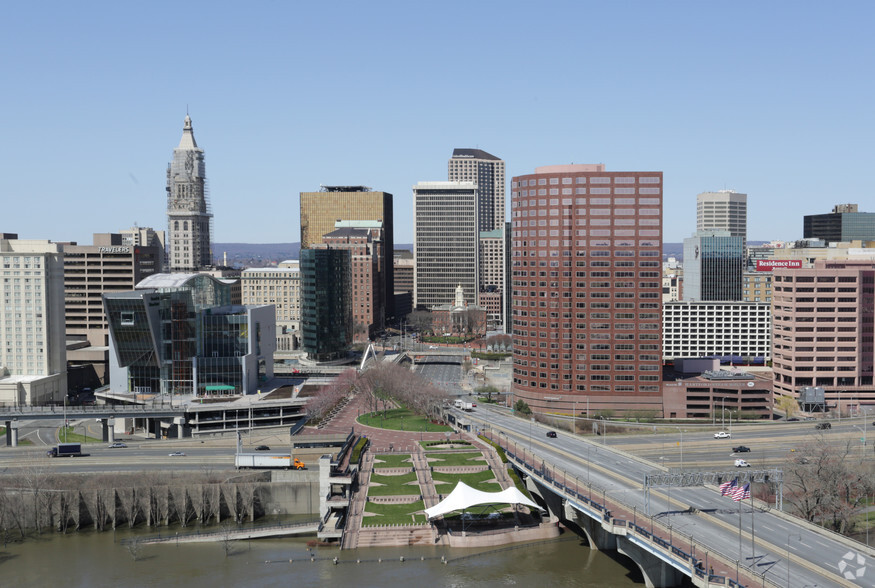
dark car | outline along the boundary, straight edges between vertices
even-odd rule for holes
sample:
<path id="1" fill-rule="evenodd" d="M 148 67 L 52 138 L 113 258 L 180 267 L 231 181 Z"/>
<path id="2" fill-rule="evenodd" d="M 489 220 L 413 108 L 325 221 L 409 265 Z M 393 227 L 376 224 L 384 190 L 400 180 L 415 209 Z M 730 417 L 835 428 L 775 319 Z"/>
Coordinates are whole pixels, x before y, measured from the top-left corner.
<path id="1" fill-rule="evenodd" d="M 797 417 L 790 417 L 792 418 L 788 418 L 787 421 L 792 422 L 798 421 L 801 420 Z"/>
<path id="2" fill-rule="evenodd" d="M 743 446 L 733 447 L 732 451 L 736 453 L 746 452 L 750 452 L 751 451 L 749 447 Z"/>
<path id="3" fill-rule="evenodd" d="M 265 445 L 260 445 L 255 448 L 256 451 L 269 451 L 270 449 L 270 447 Z"/>
<path id="4" fill-rule="evenodd" d="M 555 438 L 557 437 L 557 433 L 554 431 L 549 431 L 545 434 L 549 438 Z"/>
<path id="5" fill-rule="evenodd" d="M 831 423 L 827 422 L 821 422 L 816 425 L 815 428 L 821 430 L 831 429 Z"/>

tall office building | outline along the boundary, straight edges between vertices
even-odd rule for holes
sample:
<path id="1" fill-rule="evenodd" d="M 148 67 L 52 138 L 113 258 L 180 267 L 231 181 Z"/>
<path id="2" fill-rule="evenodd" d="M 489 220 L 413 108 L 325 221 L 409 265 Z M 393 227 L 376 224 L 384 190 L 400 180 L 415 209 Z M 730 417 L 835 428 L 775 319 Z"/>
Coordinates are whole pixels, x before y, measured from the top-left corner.
<path id="1" fill-rule="evenodd" d="M 419 182 L 413 187 L 414 205 L 414 308 L 428 309 L 439 306 L 451 304 L 455 299 L 457 287 L 461 286 L 466 300 L 476 300 L 479 289 L 479 237 L 477 211 L 477 185 L 471 182 L 440 182 Z"/>
<path id="2" fill-rule="evenodd" d="M 187 114 L 184 121 L 183 134 L 178 147 L 174 149 L 172 162 L 168 165 L 167 174 L 168 257 L 170 270 L 174 272 L 188 272 L 197 271 L 212 265 L 211 242 L 211 226 L 212 216 L 209 204 L 203 150 L 198 147 L 193 134 L 191 119 Z"/>
<path id="3" fill-rule="evenodd" d="M 730 236 L 729 231 L 699 231 L 695 235 L 684 240 L 683 301 L 741 301 L 743 297 L 742 286 L 742 275 L 744 267 L 744 248 L 741 236 Z"/>
<path id="4" fill-rule="evenodd" d="M 512 303 L 514 350 L 513 399 L 525 401 L 535 412 L 595 413 L 607 411 L 653 410 L 661 414 L 662 326 L 661 280 L 662 230 L 662 172 L 608 172 L 602 165 L 562 165 L 537 168 L 533 174 L 512 178 Z"/>
<path id="5" fill-rule="evenodd" d="M 336 230 L 323 236 L 323 244 L 311 247 L 338 250 L 346 250 L 350 251 L 351 285 L 351 298 L 354 342 L 366 342 L 374 338 L 376 334 L 385 328 L 384 306 L 378 302 L 386 299 L 386 295 L 382 290 L 385 284 L 384 274 L 379 262 L 384 258 L 382 250 L 382 223 L 378 221 L 338 221 Z"/>
<path id="6" fill-rule="evenodd" d="M 392 260 L 394 248 L 393 194 L 373 190 L 364 186 L 323 186 L 319 192 L 300 192 L 301 248 L 303 250 L 322 243 L 325 235 L 336 230 L 336 222 L 341 221 L 378 221 L 382 223 L 382 248 L 379 261 L 379 267 L 384 283 L 381 290 L 384 294 L 383 299 L 377 302 L 382 308 L 387 321 L 395 320 L 394 297 L 394 272 Z"/>
<path id="7" fill-rule="evenodd" d="M 821 239 L 828 244 L 858 240 L 863 241 L 875 241 L 875 213 L 859 212 L 857 204 L 842 204 L 834 207 L 831 213 L 816 215 L 804 215 L 803 235 L 805 239 Z"/>
<path id="8" fill-rule="evenodd" d="M 503 229 L 505 221 L 505 162 L 497 157 L 479 149 L 456 148 L 453 153 L 448 163 L 448 181 L 472 182 L 478 186 L 477 199 L 478 231 L 493 231 L 499 229 Z"/>
<path id="9" fill-rule="evenodd" d="M 287 260 L 282 262 L 275 268 L 253 268 L 244 270 L 241 274 L 242 305 L 259 305 L 274 304 L 276 312 L 277 351 L 281 353 L 297 349 L 300 343 L 301 302 L 300 297 L 300 269 L 298 260 Z"/>
<path id="10" fill-rule="evenodd" d="M 118 233 L 121 237 L 122 245 L 133 246 L 138 246 L 159 247 L 162 251 L 166 251 L 165 240 L 165 231 L 156 231 L 150 227 L 140 227 L 135 225 L 129 229 L 120 230 Z"/>
<path id="11" fill-rule="evenodd" d="M 721 190 L 723 191 L 699 193 L 697 197 L 697 231 L 726 230 L 734 237 L 741 237 L 742 247 L 746 246 L 747 238 L 747 195 L 730 190 Z"/>
<path id="12" fill-rule="evenodd" d="M 64 275 L 63 256 L 60 245 L 44 240 L 19 240 L 15 234 L 0 233 L 0 298 L 3 302 L 4 312 L 0 313 L 0 404 L 7 406 L 35 405 L 61 401 L 66 396 L 67 386 L 64 317 Z"/>
<path id="13" fill-rule="evenodd" d="M 70 388 L 74 390 L 85 386 L 94 387 L 105 384 L 108 373 L 108 357 L 109 331 L 102 296 L 107 293 L 132 290 L 142 280 L 149 276 L 162 271 L 165 254 L 163 244 L 155 240 L 155 245 L 139 245 L 125 244 L 124 236 L 116 233 L 93 234 L 93 245 L 63 244 L 64 262 L 65 314 L 68 366 L 71 370 L 68 374 Z"/>
<path id="14" fill-rule="evenodd" d="M 479 266 L 480 270 L 477 303 L 487 309 L 490 325 L 504 325 L 505 306 L 503 302 L 505 287 L 505 259 L 503 246 L 506 217 L 505 212 L 505 162 L 497 157 L 479 149 L 456 148 L 448 163 L 448 180 L 472 182 L 477 185 L 477 209 L 478 227 L 481 237 Z"/>
<path id="15" fill-rule="evenodd" d="M 875 295 L 872 288 L 875 283 L 875 263 L 870 261 L 834 260 L 815 260 L 813 268 L 775 268 L 773 278 L 773 344 L 772 351 L 775 394 L 798 398 L 800 390 L 807 387 L 820 387 L 824 389 L 827 405 L 834 408 L 839 404 L 843 413 L 860 409 L 861 405 L 875 405 L 875 371 L 873 333 L 875 326 Z"/>
<path id="16" fill-rule="evenodd" d="M 301 320 L 302 346 L 311 359 L 318 361 L 330 361 L 345 357 L 348 352 L 353 339 L 353 327 L 351 293 L 351 254 L 350 250 L 336 249 L 308 248 L 300 251 L 301 292 Z"/>

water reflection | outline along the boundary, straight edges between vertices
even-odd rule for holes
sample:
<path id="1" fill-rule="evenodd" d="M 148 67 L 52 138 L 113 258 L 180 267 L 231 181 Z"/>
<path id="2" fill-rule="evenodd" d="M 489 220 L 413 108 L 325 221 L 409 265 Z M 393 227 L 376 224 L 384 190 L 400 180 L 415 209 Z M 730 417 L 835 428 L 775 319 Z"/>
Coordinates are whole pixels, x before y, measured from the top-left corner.
<path id="1" fill-rule="evenodd" d="M 556 541 L 480 551 L 422 547 L 374 548 L 344 551 L 333 548 L 307 548 L 307 538 L 237 541 L 227 557 L 221 543 L 143 545 L 135 561 L 122 540 L 131 535 L 118 529 L 115 533 L 82 532 L 72 535 L 46 534 L 23 543 L 9 544 L 0 550 L 0 574 L 4 585 L 16 587 L 58 585 L 69 586 L 176 586 L 216 588 L 222 586 L 270 587 L 279 585 L 356 587 L 399 587 L 538 586 L 618 588 L 643 585 L 631 576 L 629 568 L 604 553 L 593 551 L 569 534 Z M 447 564 L 442 563 L 441 556 L 449 559 Z"/>

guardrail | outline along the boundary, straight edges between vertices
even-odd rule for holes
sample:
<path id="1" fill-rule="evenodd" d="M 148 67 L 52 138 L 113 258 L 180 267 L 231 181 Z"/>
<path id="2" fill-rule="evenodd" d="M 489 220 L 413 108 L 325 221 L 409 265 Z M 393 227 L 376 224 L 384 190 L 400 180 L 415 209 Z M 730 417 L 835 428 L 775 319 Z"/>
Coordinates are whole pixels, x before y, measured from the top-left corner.
<path id="1" fill-rule="evenodd" d="M 626 529 L 626 536 L 631 529 L 633 535 L 642 538 L 651 550 L 660 552 L 662 557 L 678 570 L 704 579 L 708 574 L 705 567 L 718 562 L 728 569 L 736 568 L 736 580 L 720 574 L 710 574 L 711 583 L 743 588 L 749 585 L 740 583 L 741 576 L 756 579 L 756 586 L 783 586 L 748 568 L 742 569 L 739 561 L 704 543 L 698 542 L 706 552 L 706 561 L 696 557 L 691 553 L 696 542 L 692 535 L 686 535 L 657 520 L 655 516 L 637 512 L 637 508 L 613 497 L 607 498 L 608 490 L 588 482 L 584 485 L 577 479 L 573 482 L 564 475 L 558 476 L 555 467 L 551 473 L 545 461 L 523 448 L 519 454 L 503 444 L 499 438 L 489 433 L 484 434 L 504 450 L 507 457 L 518 466 L 536 476 L 553 488 L 599 513 L 604 524 Z M 612 516 L 615 509 L 632 515 L 632 520 Z M 639 516 L 648 521 L 650 532 L 636 523 Z M 687 566 L 674 565 L 673 560 L 682 560 Z M 593 499 L 593 493 L 602 495 L 602 502 Z"/>

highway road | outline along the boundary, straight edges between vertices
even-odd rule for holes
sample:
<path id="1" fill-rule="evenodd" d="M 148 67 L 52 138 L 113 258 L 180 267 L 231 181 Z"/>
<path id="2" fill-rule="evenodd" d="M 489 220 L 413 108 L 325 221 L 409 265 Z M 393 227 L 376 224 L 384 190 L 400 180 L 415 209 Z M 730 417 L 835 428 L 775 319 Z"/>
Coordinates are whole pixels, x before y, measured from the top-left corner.
<path id="1" fill-rule="evenodd" d="M 869 421 L 856 418 L 832 421 L 832 428 L 825 431 L 815 429 L 816 422 L 758 422 L 733 425 L 731 439 L 714 439 L 713 434 L 721 430 L 720 425 L 681 425 L 683 440 L 677 425 L 655 424 L 621 425 L 632 432 L 621 434 L 611 433 L 613 426 L 609 426 L 607 440 L 602 434 L 596 438 L 600 444 L 605 443 L 667 467 L 680 467 L 682 457 L 684 469 L 691 470 L 731 467 L 736 458 L 743 458 L 756 467 L 782 467 L 815 445 L 820 438 L 831 444 L 844 446 L 849 443 L 852 455 L 859 455 L 871 462 L 875 462 L 875 429 Z M 742 445 L 751 448 L 750 452 L 738 454 L 732 453 L 732 448 Z M 578 422 L 579 428 L 588 430 L 587 426 Z M 864 433 L 862 424 L 867 425 Z"/>
<path id="2" fill-rule="evenodd" d="M 832 534 L 796 524 L 795 520 L 765 510 L 751 509 L 749 501 L 742 504 L 739 517 L 739 504 L 704 486 L 651 490 L 650 513 L 675 530 L 694 539 L 697 546 L 719 552 L 760 576 L 780 586 L 875 586 L 875 552 L 859 544 Z M 654 464 L 615 452 L 611 448 L 560 432 L 555 440 L 546 437 L 547 427 L 511 416 L 503 410 L 480 407 L 473 413 L 465 413 L 468 420 L 480 420 L 485 428 L 492 427 L 505 433 L 500 438 L 509 440 L 518 451 L 530 448 L 539 460 L 543 459 L 554 470 L 585 485 L 591 481 L 595 498 L 599 494 L 621 502 L 640 513 L 645 513 L 645 497 L 643 486 L 645 475 L 655 471 Z M 699 432 L 692 443 L 727 444 L 736 441 L 734 429 L 732 441 L 713 441 L 713 432 Z M 849 583 L 841 578 L 840 565 L 845 572 L 862 570 L 862 575 Z M 699 510 L 696 515 L 686 511 L 691 506 Z M 751 540 L 751 524 L 755 528 L 753 544 Z M 639 514 L 638 524 L 647 517 Z"/>
<path id="3" fill-rule="evenodd" d="M 416 365 L 416 373 L 441 388 L 445 389 L 450 395 L 460 395 L 464 392 L 459 385 L 459 381 L 461 377 L 461 369 L 462 357 L 457 355 L 449 355 L 445 356 L 425 356 L 417 360 Z"/>

